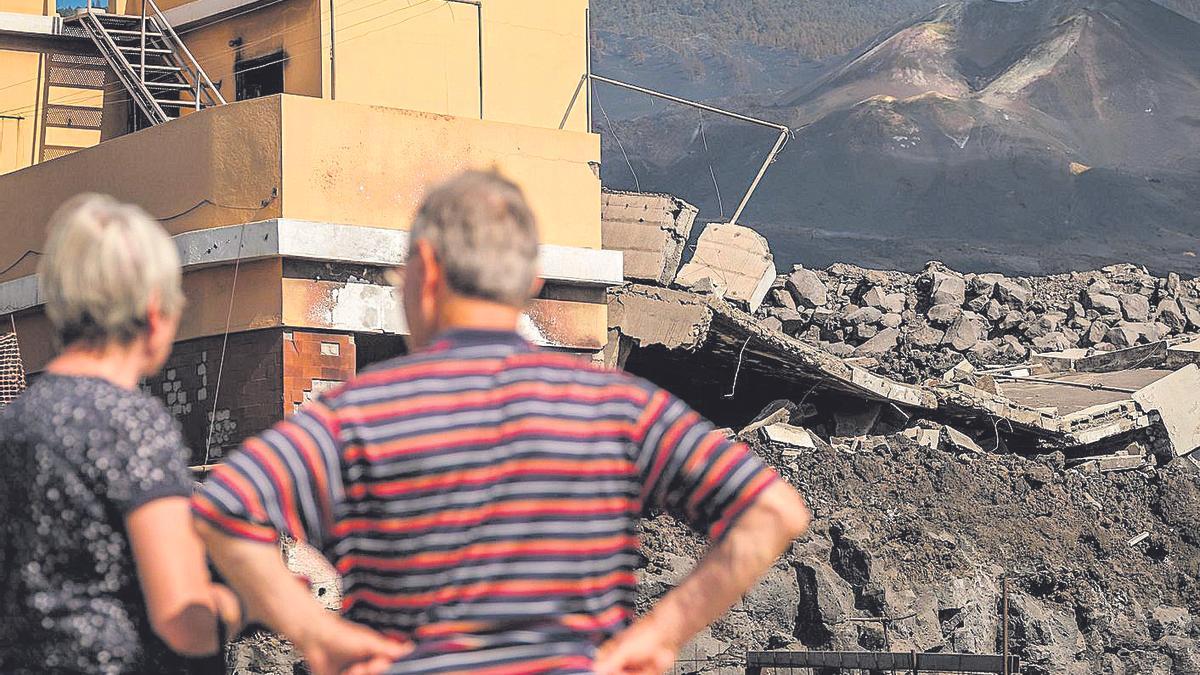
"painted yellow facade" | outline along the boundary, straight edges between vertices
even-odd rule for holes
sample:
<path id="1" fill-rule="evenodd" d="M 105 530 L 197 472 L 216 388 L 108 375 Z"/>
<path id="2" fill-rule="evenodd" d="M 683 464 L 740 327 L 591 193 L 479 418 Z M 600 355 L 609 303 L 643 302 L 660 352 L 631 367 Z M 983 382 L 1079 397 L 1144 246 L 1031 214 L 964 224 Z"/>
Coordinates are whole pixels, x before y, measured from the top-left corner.
<path id="1" fill-rule="evenodd" d="M 170 17 L 189 10 L 190 22 L 177 28 L 186 45 L 229 102 L 239 99 L 239 74 L 283 70 L 279 90 L 284 93 L 461 117 L 580 132 L 587 132 L 586 88 L 582 85 L 586 69 L 587 0 L 390 0 L 283 0 L 245 9 L 234 8 L 207 19 L 195 20 L 196 8 L 214 0 L 161 0 L 157 5 Z M 129 133 L 131 115 L 129 95 L 110 73 L 103 89 L 62 86 L 49 82 L 51 43 L 39 52 L 36 40 L 0 36 L 0 116 L 0 135 L 0 174 Z M 102 123 L 82 129 L 62 125 L 63 114 L 51 121 L 46 105 L 73 108 L 103 107 Z M 49 0 L 1 0 L 0 10 L 50 17 L 57 12 Z M 137 15 L 141 8 L 139 0 L 111 0 L 113 10 Z M 75 48 L 86 51 L 91 44 L 81 39 Z"/>
<path id="2" fill-rule="evenodd" d="M 286 95 L 219 106 L 175 121 L 116 138 L 83 152 L 0 177 L 0 213 L 4 213 L 5 250 L 38 250 L 44 238 L 44 225 L 58 204 L 78 192 L 95 190 L 141 205 L 173 234 L 276 217 L 406 230 L 427 186 L 467 167 L 497 168 L 523 185 L 541 226 L 543 243 L 592 249 L 600 248 L 600 181 L 593 167 L 600 161 L 599 139 L 594 135 Z M 0 277 L 0 282 L 31 274 L 36 261 L 27 260 Z"/>
<path id="3" fill-rule="evenodd" d="M 94 145 L 102 139 L 99 129 L 93 122 L 99 120 L 105 100 L 106 75 L 90 64 L 79 65 L 79 51 L 53 40 L 21 35 L 19 31 L 0 31 L 0 175 Z M 0 17 L 7 14 L 10 19 L 45 19 L 37 25 L 53 26 L 50 21 L 57 13 L 54 0 L 0 0 Z M 96 61 L 95 57 L 84 56 L 84 60 Z"/>
<path id="4" fill-rule="evenodd" d="M 10 302 L 28 369 L 38 370 L 52 354 L 45 317 L 36 304 L 26 302 L 49 217 L 61 202 L 82 191 L 102 192 L 140 205 L 175 236 L 275 219 L 406 231 L 427 187 L 466 168 L 498 169 L 522 186 L 539 221 L 543 242 L 586 267 L 601 253 L 599 138 L 587 130 L 586 71 L 587 0 L 280 0 L 245 6 L 237 0 L 158 0 L 165 14 L 186 19 L 176 30 L 229 103 L 132 133 L 129 95 L 112 75 L 63 74 L 63 53 L 89 58 L 90 41 L 48 40 L 40 50 L 34 37 L 12 42 L 0 30 L 0 110 L 25 111 L 21 119 L 0 118 L 0 268 L 0 303 Z M 181 341 L 263 329 L 373 332 L 371 321 L 346 323 L 320 309 L 343 293 L 339 282 L 288 275 L 286 257 L 251 260 L 237 268 L 227 262 L 197 264 L 184 272 L 189 306 L 181 330 Z M 536 300 L 527 315 L 555 347 L 597 351 L 607 338 L 607 319 L 601 282 L 582 281 L 594 293 Z M 238 101 L 239 76 L 260 68 L 281 69 L 280 94 Z M 53 16 L 55 9 L 29 0 L 0 0 L 0 11 Z M 138 14 L 140 0 L 112 0 L 114 11 Z"/>
<path id="5" fill-rule="evenodd" d="M 31 52 L 0 49 L 0 173 L 6 173 L 29 165 L 38 159 L 38 125 L 44 56 L 36 52 Z"/>

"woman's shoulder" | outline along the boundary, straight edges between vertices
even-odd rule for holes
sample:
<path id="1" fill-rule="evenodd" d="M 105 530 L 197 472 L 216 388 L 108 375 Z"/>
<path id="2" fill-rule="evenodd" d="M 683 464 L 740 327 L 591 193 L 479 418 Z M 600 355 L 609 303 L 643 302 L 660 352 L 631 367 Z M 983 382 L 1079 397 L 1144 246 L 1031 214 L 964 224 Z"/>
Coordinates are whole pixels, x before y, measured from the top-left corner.
<path id="1" fill-rule="evenodd" d="M 177 422 L 160 400 L 140 389 L 127 389 L 99 378 L 52 375 L 42 375 L 5 412 L 5 417 L 15 421 L 31 417 L 24 412 L 39 412 L 38 416 L 60 429 L 79 429 L 93 434 L 109 432 L 115 435 L 118 442 L 132 435 L 135 440 L 141 441 L 153 433 L 170 434 L 176 430 Z"/>

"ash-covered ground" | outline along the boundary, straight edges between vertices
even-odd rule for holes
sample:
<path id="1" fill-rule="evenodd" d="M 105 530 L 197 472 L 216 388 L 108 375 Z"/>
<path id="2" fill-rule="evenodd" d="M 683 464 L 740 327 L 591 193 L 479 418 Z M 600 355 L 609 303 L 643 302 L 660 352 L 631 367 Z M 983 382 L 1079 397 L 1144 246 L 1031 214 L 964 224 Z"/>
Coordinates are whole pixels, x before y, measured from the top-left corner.
<path id="1" fill-rule="evenodd" d="M 1022 673 L 1200 674 L 1200 472 L 1185 458 L 1135 472 L 1098 474 L 1066 468 L 1061 453 L 1032 458 L 999 454 L 958 454 L 927 448 L 897 434 L 852 453 L 819 443 L 815 452 L 757 443 L 756 450 L 806 496 L 815 514 L 814 527 L 739 606 L 684 651 L 684 669 L 702 671 L 735 668 L 747 651 L 773 648 L 1001 653 L 1002 578 L 1009 579 L 1010 649 L 1022 659 Z M 673 586 L 703 553 L 704 543 L 677 522 L 663 515 L 642 527 L 646 565 L 641 573 L 640 602 L 643 609 Z M 884 619 L 884 623 L 853 621 L 870 617 Z"/>

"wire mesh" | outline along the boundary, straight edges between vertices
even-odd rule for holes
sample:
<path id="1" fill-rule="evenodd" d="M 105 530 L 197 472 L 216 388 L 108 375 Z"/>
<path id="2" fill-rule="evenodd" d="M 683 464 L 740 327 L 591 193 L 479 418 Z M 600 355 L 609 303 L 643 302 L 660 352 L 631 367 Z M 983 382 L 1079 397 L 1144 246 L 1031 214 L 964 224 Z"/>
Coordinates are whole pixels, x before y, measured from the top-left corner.
<path id="1" fill-rule="evenodd" d="M 0 337 L 0 408 L 5 407 L 19 396 L 26 389 L 26 374 L 20 354 L 19 344 L 15 333 L 8 333 Z"/>

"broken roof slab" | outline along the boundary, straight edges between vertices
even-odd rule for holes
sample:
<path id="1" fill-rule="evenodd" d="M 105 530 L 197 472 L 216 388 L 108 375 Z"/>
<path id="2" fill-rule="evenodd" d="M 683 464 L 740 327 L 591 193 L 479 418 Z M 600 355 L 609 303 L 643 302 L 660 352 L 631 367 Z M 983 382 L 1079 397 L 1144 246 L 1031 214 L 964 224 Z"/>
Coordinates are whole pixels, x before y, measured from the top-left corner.
<path id="1" fill-rule="evenodd" d="M 740 374 L 758 372 L 799 384 L 906 407 L 931 410 L 937 408 L 937 400 L 931 393 L 919 387 L 894 381 L 849 364 L 813 346 L 762 326 L 757 318 L 717 297 L 636 284 L 611 291 L 609 326 L 642 347 L 660 346 L 666 349 L 708 354 L 717 362 L 737 363 Z"/>

